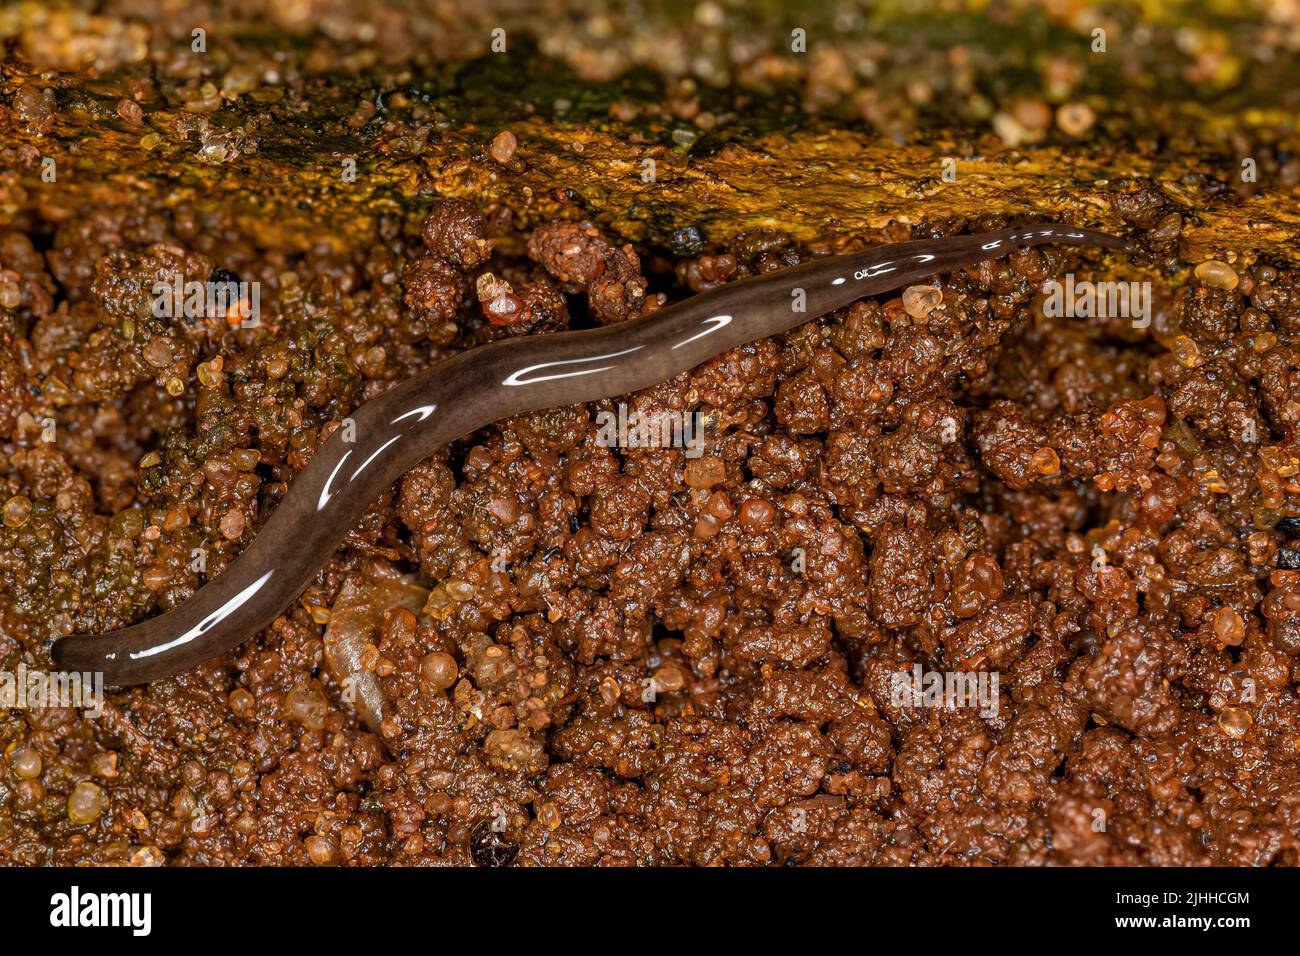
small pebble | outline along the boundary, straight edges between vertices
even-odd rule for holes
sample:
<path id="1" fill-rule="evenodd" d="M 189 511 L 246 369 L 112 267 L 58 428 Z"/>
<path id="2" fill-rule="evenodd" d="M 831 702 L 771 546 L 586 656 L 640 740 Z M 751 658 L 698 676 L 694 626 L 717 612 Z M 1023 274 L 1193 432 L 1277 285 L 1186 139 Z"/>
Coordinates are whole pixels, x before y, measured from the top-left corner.
<path id="1" fill-rule="evenodd" d="M 162 368 L 171 364 L 174 358 L 172 350 L 167 340 L 160 338 L 153 338 L 145 346 L 142 353 L 143 357 L 148 364 L 156 368 Z"/>
<path id="2" fill-rule="evenodd" d="M 538 821 L 549 830 L 554 830 L 561 826 L 563 821 L 562 815 L 560 810 L 554 801 L 547 801 L 538 808 L 536 816 Z"/>
<path id="3" fill-rule="evenodd" d="M 1221 711 L 1217 721 L 1219 726 L 1228 736 L 1239 739 L 1246 735 L 1253 723 L 1253 717 L 1245 708 L 1235 707 L 1228 707 Z"/>
<path id="4" fill-rule="evenodd" d="M 722 460 L 714 456 L 703 456 L 687 463 L 684 470 L 684 479 L 688 487 L 697 488 L 709 488 L 724 480 L 726 473 L 725 465 Z"/>
<path id="5" fill-rule="evenodd" d="M 452 600 L 462 602 L 472 600 L 478 592 L 476 586 L 469 582 L 457 579 L 453 579 L 446 582 L 445 587 L 447 594 Z"/>
<path id="6" fill-rule="evenodd" d="M 255 698 L 251 692 L 243 688 L 237 688 L 229 694 L 228 702 L 231 712 L 241 718 L 246 718 L 252 715 L 255 709 Z"/>
<path id="7" fill-rule="evenodd" d="M 197 376 L 201 385 L 206 388 L 214 388 L 220 385 L 222 378 L 220 372 L 214 367 L 214 363 L 200 363 L 197 368 Z"/>
<path id="8" fill-rule="evenodd" d="M 776 510 L 773 505 L 766 501 L 759 499 L 750 499 L 743 504 L 740 510 L 740 523 L 748 531 L 755 532 L 764 530 L 771 525 L 776 515 Z"/>
<path id="9" fill-rule="evenodd" d="M 1241 615 L 1234 609 L 1230 607 L 1221 607 L 1215 613 L 1213 619 L 1213 629 L 1220 642 L 1226 646 L 1239 646 L 1243 641 L 1245 634 L 1245 623 Z"/>
<path id="10" fill-rule="evenodd" d="M 454 603 L 448 595 L 445 586 L 439 586 L 431 590 L 423 611 L 437 621 L 444 621 L 448 619 L 454 610 Z"/>
<path id="11" fill-rule="evenodd" d="M 323 696 L 312 684 L 300 683 L 289 692 L 284 701 L 285 712 L 290 719 L 313 731 L 323 730 L 330 707 Z"/>
<path id="12" fill-rule="evenodd" d="M 244 532 L 246 525 L 245 515 L 240 510 L 231 510 L 222 517 L 219 524 L 220 531 L 227 540 L 237 540 Z"/>
<path id="13" fill-rule="evenodd" d="M 652 679 L 655 689 L 660 692 L 674 693 L 683 689 L 686 684 L 685 676 L 680 668 L 671 663 L 660 668 L 653 674 Z"/>
<path id="14" fill-rule="evenodd" d="M 1028 130 L 1010 113 L 998 112 L 994 116 L 991 122 L 995 134 L 1008 146 L 1015 147 L 1033 137 L 1032 131 Z"/>
<path id="15" fill-rule="evenodd" d="M 239 470 L 245 472 L 252 471 L 261 460 L 261 453 L 255 448 L 242 448 L 231 451 L 231 463 Z"/>
<path id="16" fill-rule="evenodd" d="M 69 796 L 67 806 L 69 819 L 76 825 L 82 825 L 92 823 L 98 819 L 103 810 L 103 790 L 97 785 L 88 781 L 82 781 L 75 786 Z"/>
<path id="17" fill-rule="evenodd" d="M 611 676 L 606 676 L 602 681 L 599 687 L 599 691 L 602 702 L 607 706 L 612 706 L 619 701 L 621 694 L 621 690 L 617 680 Z"/>
<path id="18" fill-rule="evenodd" d="M 1097 119 L 1094 112 L 1088 105 L 1078 102 L 1065 103 L 1057 110 L 1056 121 L 1059 128 L 1068 135 L 1077 137 L 1085 134 L 1091 129 Z"/>
<path id="19" fill-rule="evenodd" d="M 1025 129 L 1033 133 L 1040 133 L 1048 128 L 1052 121 L 1052 112 L 1050 106 L 1042 100 L 1032 99 L 1018 101 L 1012 109 L 1012 114 L 1016 121 Z"/>
<path id="20" fill-rule="evenodd" d="M 43 768 L 43 762 L 39 752 L 29 747 L 20 747 L 11 751 L 8 756 L 9 763 L 15 774 L 19 779 L 28 780 L 39 778 Z"/>
<path id="21" fill-rule="evenodd" d="M 129 98 L 121 98 L 116 105 L 116 113 L 125 121 L 133 125 L 138 125 L 142 122 L 144 114 L 143 110 L 137 102 Z"/>
<path id="22" fill-rule="evenodd" d="M 92 773 L 101 779 L 110 780 L 119 776 L 118 764 L 119 756 L 116 752 L 108 751 L 94 755 L 90 762 Z"/>
<path id="23" fill-rule="evenodd" d="M 705 507 L 709 515 L 721 521 L 728 521 L 734 514 L 734 509 L 727 494 L 720 491 L 715 491 L 708 498 Z"/>
<path id="24" fill-rule="evenodd" d="M 1208 260 L 1197 265 L 1194 271 L 1195 276 L 1206 285 L 1216 288 L 1227 290 L 1235 289 L 1238 285 L 1240 280 L 1235 270 L 1229 264 L 1216 260 Z"/>
<path id="25" fill-rule="evenodd" d="M 493 139 L 490 150 L 491 154 L 496 161 L 502 164 L 508 163 L 517 150 L 518 144 L 516 136 L 508 130 L 500 133 Z"/>
<path id="26" fill-rule="evenodd" d="M 161 849 L 155 846 L 143 846 L 134 851 L 129 859 L 129 865 L 133 867 L 162 867 L 166 861 L 165 855 Z"/>
<path id="27" fill-rule="evenodd" d="M 448 654 L 441 652 L 432 652 L 420 659 L 420 675 L 423 686 L 433 692 L 439 692 L 445 690 L 453 685 L 458 677 L 459 669 L 455 658 Z"/>
<path id="28" fill-rule="evenodd" d="M 720 528 L 720 521 L 711 515 L 704 515 L 697 519 L 693 531 L 694 537 L 698 540 L 708 540 L 716 536 Z"/>
<path id="29" fill-rule="evenodd" d="M 327 837 L 313 835 L 304 841 L 305 848 L 312 863 L 319 866 L 334 863 L 336 852 L 334 841 Z"/>
<path id="30" fill-rule="evenodd" d="M 9 527 L 21 527 L 29 520 L 33 507 L 30 499 L 23 495 L 16 495 L 9 498 L 5 503 L 2 510 L 2 519 L 4 524 Z"/>
<path id="31" fill-rule="evenodd" d="M 1050 447 L 1045 446 L 1037 449 L 1030 458 L 1030 465 L 1039 475 L 1048 476 L 1057 474 L 1060 469 L 1060 459 L 1055 450 Z"/>
<path id="32" fill-rule="evenodd" d="M 500 526 L 509 526 L 515 523 L 519 518 L 520 510 L 517 502 L 511 499 L 502 497 L 494 497 L 488 502 L 487 511 Z"/>

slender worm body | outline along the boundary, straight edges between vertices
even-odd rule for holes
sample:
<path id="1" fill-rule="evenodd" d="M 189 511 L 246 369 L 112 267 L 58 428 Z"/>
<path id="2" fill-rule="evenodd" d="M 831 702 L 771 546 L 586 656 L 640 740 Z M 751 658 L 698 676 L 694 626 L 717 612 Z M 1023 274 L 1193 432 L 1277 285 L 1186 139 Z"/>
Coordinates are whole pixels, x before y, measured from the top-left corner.
<path id="1" fill-rule="evenodd" d="M 844 256 L 830 257 L 712 289 L 637 320 L 602 328 L 498 341 L 461 353 L 404 382 L 356 410 L 352 442 L 345 441 L 345 429 L 336 430 L 297 477 L 250 546 L 221 573 L 180 606 L 131 627 L 96 636 L 72 636 L 55 642 L 52 653 L 59 668 L 102 672 L 108 686 L 138 684 L 173 675 L 235 647 L 269 624 L 308 585 L 367 507 L 401 475 L 446 444 L 502 418 L 541 409 L 625 394 L 662 382 L 736 346 L 786 330 L 868 296 L 899 288 L 921 278 L 999 257 L 1016 248 L 1050 243 L 1123 248 L 1122 240 L 1105 234 L 1061 224 L 1038 224 L 979 235 L 887 245 Z M 794 311 L 794 291 L 804 291 L 805 310 Z"/>

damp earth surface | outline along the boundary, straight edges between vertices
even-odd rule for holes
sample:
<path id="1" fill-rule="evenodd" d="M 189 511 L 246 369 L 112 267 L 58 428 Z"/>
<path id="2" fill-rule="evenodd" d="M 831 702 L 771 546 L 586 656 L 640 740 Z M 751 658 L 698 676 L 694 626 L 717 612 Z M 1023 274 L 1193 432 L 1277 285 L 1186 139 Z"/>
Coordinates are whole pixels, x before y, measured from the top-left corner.
<path id="1" fill-rule="evenodd" d="M 741 347 L 636 395 L 505 419 L 421 463 L 373 504 L 310 587 L 265 631 L 184 676 L 107 693 L 97 717 L 73 707 L 0 708 L 0 863 L 24 865 L 1294 865 L 1300 862 L 1300 202 L 1295 76 L 1299 22 L 1286 7 L 1114 4 L 1105 12 L 893 2 L 828 16 L 816 7 L 707 3 L 593 13 L 578 4 L 347 4 L 214 2 L 193 24 L 163 3 L 15 4 L 0 12 L 0 655 L 5 675 L 48 670 L 51 639 L 123 627 L 182 603 L 245 548 L 318 446 L 366 400 L 455 352 L 500 338 L 619 323 L 714 286 L 866 246 L 1061 219 L 1127 236 L 1128 254 L 1043 247 L 928 280 Z M 599 416 L 620 407 L 647 420 L 698 415 L 704 451 L 602 442 Z M 1144 288 L 1142 315 L 1052 307 L 1052 281 Z M 969 675 L 986 699 L 931 701 L 897 689 L 915 674 Z M 157 288 L 233 288 L 234 299 L 161 309 Z"/>

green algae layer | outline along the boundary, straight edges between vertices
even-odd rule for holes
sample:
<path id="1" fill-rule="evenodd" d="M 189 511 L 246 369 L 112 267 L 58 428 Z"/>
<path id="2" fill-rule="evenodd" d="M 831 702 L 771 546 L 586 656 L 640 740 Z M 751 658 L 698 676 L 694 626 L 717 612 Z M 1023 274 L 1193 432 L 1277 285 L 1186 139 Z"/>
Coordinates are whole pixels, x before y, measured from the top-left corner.
<path id="1" fill-rule="evenodd" d="M 363 14 L 324 30 L 294 4 L 265 23 L 220 18 L 158 26 L 108 4 L 94 14 L 23 4 L 0 13 L 6 55 L 0 81 L 0 227 L 22 227 L 34 216 L 57 222 L 94 206 L 134 203 L 222 216 L 266 249 L 364 246 L 385 217 L 414 225 L 438 196 L 464 196 L 525 226 L 555 216 L 590 218 L 629 240 L 686 252 L 723 246 L 740 234 L 771 230 L 805 242 L 888 223 L 972 217 L 991 212 L 1085 222 L 1118 230 L 1115 195 L 1155 187 L 1184 215 L 1183 256 L 1193 262 L 1226 249 L 1289 257 L 1300 229 L 1300 166 L 1296 127 L 1297 26 L 1251 5 L 1120 4 L 1104 12 L 946 2 L 891 4 L 826 12 L 821 5 L 667 5 L 638 20 L 617 5 L 596 17 L 556 3 L 508 16 L 491 5 L 450 16 L 445 5 L 390 9 L 382 3 L 366 11 L 390 28 L 377 37 L 363 32 Z M 421 45 L 401 46 L 398 36 L 425 38 Z"/>

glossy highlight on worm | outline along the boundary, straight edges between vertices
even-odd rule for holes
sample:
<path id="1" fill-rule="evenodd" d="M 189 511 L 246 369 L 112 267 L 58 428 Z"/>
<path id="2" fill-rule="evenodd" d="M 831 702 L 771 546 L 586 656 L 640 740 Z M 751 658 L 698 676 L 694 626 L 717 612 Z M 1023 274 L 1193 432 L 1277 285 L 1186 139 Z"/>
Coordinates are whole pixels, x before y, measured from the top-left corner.
<path id="1" fill-rule="evenodd" d="M 639 319 L 601 328 L 503 340 L 470 349 L 432 367 L 363 405 L 351 416 L 356 428 L 336 430 L 297 477 L 250 546 L 221 573 L 180 606 L 133 626 L 100 635 L 71 636 L 56 642 L 51 653 L 60 669 L 101 672 L 108 686 L 129 686 L 177 674 L 239 645 L 266 626 L 301 593 L 366 509 L 394 480 L 445 445 L 503 418 L 537 410 L 627 394 L 676 376 L 731 348 L 784 331 L 869 296 L 893 290 L 923 278 L 999 257 L 1017 248 L 1051 243 L 1123 249 L 1123 241 L 1107 234 L 1062 224 L 1037 224 L 978 235 L 890 244 L 848 255 L 829 257 L 712 289 Z M 798 290 L 803 292 L 804 309 L 794 310 Z"/>

